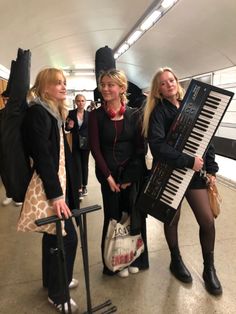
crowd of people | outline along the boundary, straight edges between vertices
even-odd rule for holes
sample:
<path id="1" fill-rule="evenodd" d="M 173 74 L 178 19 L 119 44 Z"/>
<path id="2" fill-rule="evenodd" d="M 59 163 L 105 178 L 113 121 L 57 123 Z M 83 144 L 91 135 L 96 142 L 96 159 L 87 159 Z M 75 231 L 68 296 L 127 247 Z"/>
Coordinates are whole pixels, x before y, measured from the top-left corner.
<path id="1" fill-rule="evenodd" d="M 90 150 L 95 161 L 96 178 L 100 184 L 104 217 L 102 229 L 101 254 L 103 265 L 102 274 L 111 276 L 116 275 L 123 278 L 149 268 L 148 250 L 146 232 L 146 215 L 137 212 L 135 204 L 145 180 L 147 172 L 145 161 L 148 142 L 153 158 L 153 167 L 162 159 L 175 168 L 189 168 L 194 170 L 195 174 L 185 194 L 187 200 L 199 225 L 199 236 L 203 259 L 203 277 L 207 291 L 213 295 L 222 295 L 222 288 L 215 269 L 214 262 L 215 227 L 207 193 L 207 184 L 215 185 L 218 168 L 214 154 L 214 147 L 210 145 L 204 157 L 200 156 L 194 157 L 179 151 L 167 144 L 166 138 L 171 126 L 181 107 L 184 92 L 174 72 L 169 68 L 160 69 L 154 76 L 145 105 L 135 108 L 128 107 L 127 94 L 128 82 L 126 76 L 122 71 L 114 69 L 101 73 L 97 86 L 104 100 L 99 108 L 92 101 L 86 111 L 86 98 L 81 93 L 75 96 L 75 109 L 67 112 L 65 108 L 66 94 L 66 78 L 61 70 L 53 68 L 47 68 L 38 73 L 34 84 L 28 94 L 29 109 L 24 120 L 23 127 L 24 140 L 35 170 L 41 179 L 46 197 L 58 217 L 65 217 L 65 233 L 64 240 L 69 288 L 75 288 L 79 283 L 73 276 L 73 269 L 78 241 L 75 227 L 70 218 L 71 214 L 70 208 L 79 208 L 79 203 L 88 193 L 88 169 Z M 131 218 L 131 229 L 136 233 L 141 233 L 145 246 L 144 252 L 128 267 L 119 271 L 113 272 L 108 268 L 104 260 L 104 243 L 110 219 L 120 220 L 125 211 Z M 58 282 L 59 278 L 57 264 L 52 251 L 57 245 L 56 234 L 43 233 L 42 245 L 43 286 L 48 289 L 48 301 L 62 312 L 62 304 L 66 302 L 65 295 L 61 293 Z M 181 209 L 181 203 L 172 223 L 164 225 L 164 233 L 170 252 L 170 271 L 179 280 L 185 283 L 192 283 L 192 277 L 181 256 L 178 239 L 178 225 Z M 62 189 L 63 176 L 61 172 L 61 166 L 65 168 L 66 190 Z M 72 313 L 78 308 L 74 300 L 70 299 Z M 71 133 L 72 144 L 70 148 L 65 133 Z M 204 173 L 210 174 L 210 181 L 206 182 Z M 10 203 L 4 200 L 3 205 Z M 6 198 L 11 199 L 9 194 Z"/>

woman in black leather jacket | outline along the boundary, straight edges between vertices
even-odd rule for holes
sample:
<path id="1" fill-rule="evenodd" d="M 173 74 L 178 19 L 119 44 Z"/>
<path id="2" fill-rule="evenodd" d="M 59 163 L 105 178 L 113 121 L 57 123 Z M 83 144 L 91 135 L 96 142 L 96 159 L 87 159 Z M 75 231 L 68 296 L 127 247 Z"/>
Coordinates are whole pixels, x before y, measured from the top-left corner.
<path id="1" fill-rule="evenodd" d="M 175 168 L 188 168 L 193 169 L 195 173 L 187 190 L 185 196 L 195 216 L 200 228 L 199 234 L 204 262 L 203 278 L 208 292 L 214 295 L 222 294 L 222 288 L 215 271 L 213 254 L 214 250 L 215 236 L 215 231 L 214 218 L 210 206 L 207 190 L 207 184 L 214 185 L 216 180 L 215 174 L 218 170 L 218 166 L 215 161 L 214 148 L 210 145 L 204 157 L 200 156 L 193 156 L 178 151 L 167 143 L 166 138 L 172 124 L 181 106 L 181 101 L 183 97 L 183 90 L 180 85 L 176 76 L 170 68 L 159 69 L 153 79 L 151 89 L 144 112 L 143 130 L 144 134 L 147 138 L 153 158 L 153 166 L 159 161 L 164 161 Z M 164 224 L 164 229 L 165 235 L 171 254 L 170 270 L 175 277 L 181 281 L 187 283 L 192 282 L 192 276 L 183 262 L 180 254 L 178 242 L 178 226 L 181 204 L 171 224 L 172 225 Z M 209 182 L 207 183 L 205 178 L 204 173 L 208 173 Z"/>

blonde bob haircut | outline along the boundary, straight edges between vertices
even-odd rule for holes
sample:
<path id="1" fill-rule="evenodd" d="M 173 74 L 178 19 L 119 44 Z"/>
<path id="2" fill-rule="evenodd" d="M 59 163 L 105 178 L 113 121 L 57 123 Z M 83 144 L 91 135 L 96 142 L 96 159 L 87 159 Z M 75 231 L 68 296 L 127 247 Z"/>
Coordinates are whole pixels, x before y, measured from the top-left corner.
<path id="1" fill-rule="evenodd" d="M 162 100 L 163 97 L 160 93 L 160 78 L 163 73 L 168 71 L 168 72 L 172 73 L 177 83 L 177 99 L 179 100 L 183 100 L 184 90 L 181 86 L 177 77 L 171 68 L 167 67 L 165 67 L 159 69 L 154 76 L 152 80 L 151 87 L 144 110 L 144 112 L 142 130 L 144 136 L 147 137 L 148 133 L 149 124 L 150 116 L 155 107 L 156 103 L 157 105 L 158 100 Z"/>
<path id="2" fill-rule="evenodd" d="M 102 80 L 104 77 L 108 77 L 114 81 L 118 86 L 124 88 L 124 92 L 120 94 L 120 99 L 122 103 L 126 104 L 127 102 L 127 98 L 126 94 L 128 87 L 128 81 L 126 76 L 124 72 L 120 70 L 112 69 L 105 71 L 101 72 L 101 73 L 98 80 L 98 85 L 99 91 L 101 91 L 102 81 Z"/>
<path id="3" fill-rule="evenodd" d="M 51 85 L 55 85 L 58 84 L 59 78 L 60 75 L 66 83 L 66 79 L 64 74 L 62 70 L 55 68 L 47 68 L 42 70 L 38 73 L 38 74 L 35 80 L 35 82 L 31 89 L 29 91 L 27 97 L 28 102 L 33 101 L 38 97 L 44 102 L 48 105 L 51 110 L 58 115 L 61 119 L 65 120 L 67 115 L 66 102 L 65 100 L 60 101 L 56 101 L 50 97 L 50 96 L 46 91 L 47 86 Z"/>

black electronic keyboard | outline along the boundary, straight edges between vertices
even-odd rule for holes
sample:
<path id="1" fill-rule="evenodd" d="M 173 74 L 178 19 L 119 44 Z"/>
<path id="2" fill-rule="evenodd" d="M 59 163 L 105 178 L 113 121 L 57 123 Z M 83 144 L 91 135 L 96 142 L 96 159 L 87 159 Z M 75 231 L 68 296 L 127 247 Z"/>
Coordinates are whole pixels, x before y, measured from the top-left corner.
<path id="1" fill-rule="evenodd" d="M 209 144 L 217 129 L 232 99 L 234 93 L 196 80 L 192 80 L 187 90 L 179 113 L 173 123 L 167 137 L 167 143 L 177 150 L 192 156 L 203 156 L 207 149 Z M 194 170 L 186 168 L 182 169 L 173 168 L 164 162 L 158 162 L 153 170 L 150 178 L 139 198 L 137 204 L 138 209 L 157 218 L 163 222 L 171 222 L 183 198 L 187 188 L 194 174 Z"/>

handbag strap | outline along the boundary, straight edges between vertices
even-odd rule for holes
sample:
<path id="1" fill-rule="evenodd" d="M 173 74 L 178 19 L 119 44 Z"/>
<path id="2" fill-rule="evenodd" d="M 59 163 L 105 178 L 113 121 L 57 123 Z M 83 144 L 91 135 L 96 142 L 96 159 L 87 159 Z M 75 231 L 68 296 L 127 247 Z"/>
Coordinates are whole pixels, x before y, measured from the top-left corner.
<path id="1" fill-rule="evenodd" d="M 59 178 L 63 193 L 63 194 L 65 198 L 66 186 L 66 177 L 65 160 L 65 156 L 64 143 L 63 132 L 61 128 L 60 130 L 60 145 L 59 162 L 59 167 L 58 174 Z"/>

